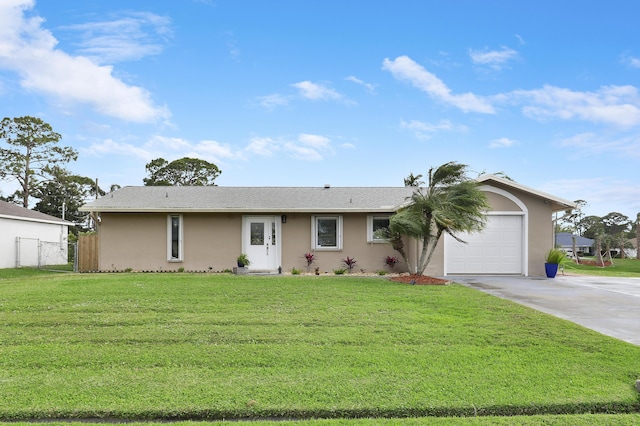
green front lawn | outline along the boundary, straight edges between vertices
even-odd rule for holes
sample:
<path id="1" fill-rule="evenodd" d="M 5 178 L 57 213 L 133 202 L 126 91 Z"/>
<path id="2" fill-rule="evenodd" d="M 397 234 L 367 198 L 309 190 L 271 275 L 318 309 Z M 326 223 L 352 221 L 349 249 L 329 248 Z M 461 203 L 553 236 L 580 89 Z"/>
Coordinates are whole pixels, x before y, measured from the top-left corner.
<path id="1" fill-rule="evenodd" d="M 7 278 L 0 275 L 0 419 L 66 418 L 177 419 L 356 417 L 397 417 L 640 412 L 640 398 L 633 385 L 640 376 L 640 347 L 610 338 L 565 321 L 462 286 L 410 286 L 376 278 L 334 277 L 270 277 L 205 274 L 54 274 Z"/>
<path id="2" fill-rule="evenodd" d="M 565 273 L 573 273 L 587 275 L 622 277 L 640 277 L 640 260 L 635 259 L 615 259 L 614 257 L 612 266 L 603 267 L 581 264 L 576 264 L 570 261 L 564 265 Z M 584 257 L 583 260 L 590 261 L 595 261 L 595 258 L 588 257 Z"/>

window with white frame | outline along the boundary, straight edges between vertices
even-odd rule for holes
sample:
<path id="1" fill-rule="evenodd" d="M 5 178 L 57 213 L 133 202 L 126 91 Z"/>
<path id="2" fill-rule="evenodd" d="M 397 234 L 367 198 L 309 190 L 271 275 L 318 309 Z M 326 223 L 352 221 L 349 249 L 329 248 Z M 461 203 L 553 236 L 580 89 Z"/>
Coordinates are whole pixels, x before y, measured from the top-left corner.
<path id="1" fill-rule="evenodd" d="M 175 262 L 183 260 L 183 224 L 182 215 L 169 215 L 167 223 L 167 260 Z"/>
<path id="2" fill-rule="evenodd" d="M 315 250 L 342 250 L 342 216 L 337 215 L 335 216 L 312 216 L 312 245 Z"/>
<path id="3" fill-rule="evenodd" d="M 382 234 L 381 236 L 381 231 L 389 228 L 389 215 L 367 215 L 367 242 L 387 242 L 387 240 Z"/>

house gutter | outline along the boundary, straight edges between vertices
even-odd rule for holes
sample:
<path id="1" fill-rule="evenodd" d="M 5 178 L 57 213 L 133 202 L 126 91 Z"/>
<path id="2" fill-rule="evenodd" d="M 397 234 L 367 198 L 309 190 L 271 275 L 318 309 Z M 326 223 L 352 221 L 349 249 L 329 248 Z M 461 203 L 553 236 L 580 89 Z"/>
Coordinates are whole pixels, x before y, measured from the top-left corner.
<path id="1" fill-rule="evenodd" d="M 201 208 L 168 207 L 158 208 L 109 208 L 93 209 L 80 207 L 78 211 L 86 211 L 92 214 L 107 213 L 252 213 L 257 214 L 274 213 L 311 213 L 315 214 L 322 213 L 392 213 L 398 210 L 398 207 L 373 208 L 306 208 L 302 209 L 288 208 L 237 208 L 233 207 L 229 208 L 217 208 L 213 209 Z"/>

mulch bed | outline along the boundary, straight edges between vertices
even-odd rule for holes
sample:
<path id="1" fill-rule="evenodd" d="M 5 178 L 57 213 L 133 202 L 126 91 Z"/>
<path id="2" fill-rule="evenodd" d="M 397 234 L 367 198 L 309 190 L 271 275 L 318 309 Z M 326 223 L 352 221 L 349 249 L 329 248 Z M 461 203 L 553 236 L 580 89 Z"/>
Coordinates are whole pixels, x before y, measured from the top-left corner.
<path id="1" fill-rule="evenodd" d="M 433 277 L 421 275 L 401 275 L 399 276 L 390 278 L 391 281 L 410 284 L 415 285 L 447 285 L 450 281 L 445 280 Z"/>
<path id="2" fill-rule="evenodd" d="M 590 261 L 582 260 L 581 258 L 580 263 L 581 265 L 598 266 L 603 266 L 598 264 L 594 261 L 588 260 Z M 611 262 L 609 261 L 604 261 L 604 267 L 607 267 L 611 265 Z"/>

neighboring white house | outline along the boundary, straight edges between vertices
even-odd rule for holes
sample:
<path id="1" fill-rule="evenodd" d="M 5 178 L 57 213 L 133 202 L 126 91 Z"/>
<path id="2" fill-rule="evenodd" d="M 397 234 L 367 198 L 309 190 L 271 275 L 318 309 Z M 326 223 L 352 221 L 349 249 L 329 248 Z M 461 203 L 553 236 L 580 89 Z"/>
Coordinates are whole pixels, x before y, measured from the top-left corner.
<path id="1" fill-rule="evenodd" d="M 0 201 L 0 268 L 28 267 L 36 267 L 48 265 L 64 264 L 68 262 L 67 256 L 68 252 L 68 227 L 73 224 L 59 218 L 18 206 L 14 204 Z"/>

